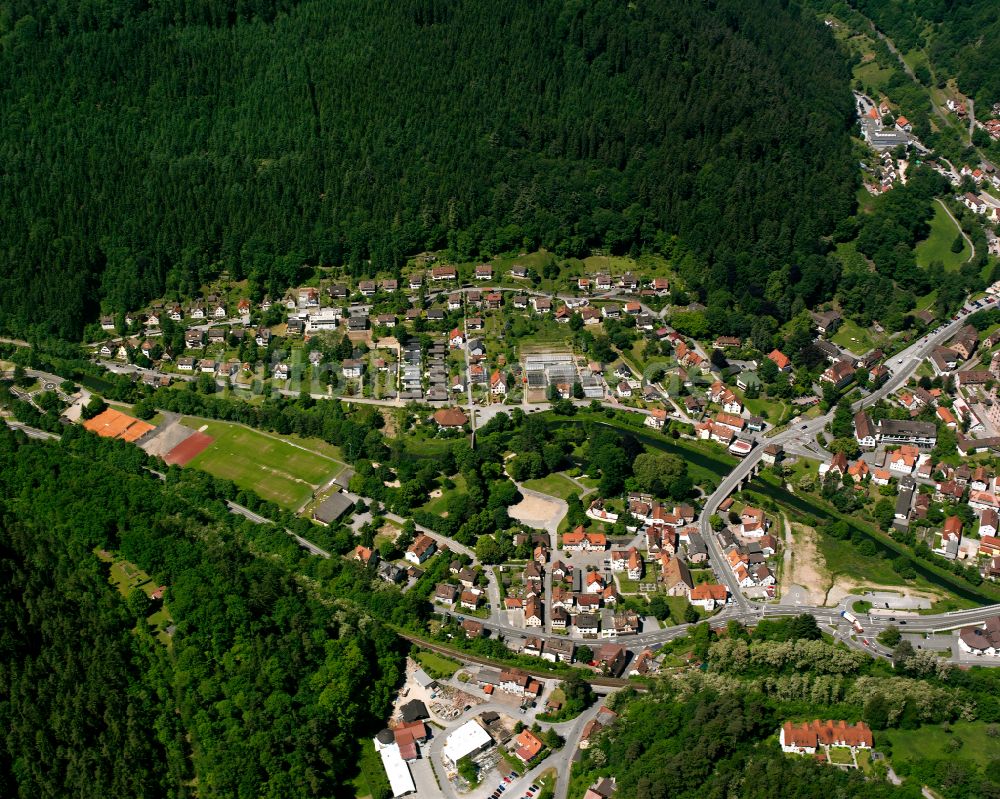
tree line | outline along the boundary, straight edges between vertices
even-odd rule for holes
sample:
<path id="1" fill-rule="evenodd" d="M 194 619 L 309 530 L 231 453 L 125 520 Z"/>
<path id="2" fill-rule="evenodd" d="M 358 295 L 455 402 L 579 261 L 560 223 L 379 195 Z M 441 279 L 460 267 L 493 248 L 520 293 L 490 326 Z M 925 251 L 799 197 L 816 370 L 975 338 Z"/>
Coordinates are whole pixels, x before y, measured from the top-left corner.
<path id="1" fill-rule="evenodd" d="M 747 312 L 785 316 L 796 300 L 810 304 L 830 293 L 820 241 L 852 207 L 856 177 L 849 144 L 852 109 L 847 66 L 815 17 L 779 0 L 719 0 L 710 4 L 555 0 L 534 3 L 365 0 L 331 7 L 317 0 L 272 0 L 142 3 L 13 0 L 0 20 L 0 149 L 5 155 L 0 283 L 0 330 L 74 338 L 99 314 L 135 310 L 152 297 L 188 297 L 224 270 L 231 279 L 249 279 L 252 292 L 277 294 L 318 266 L 344 266 L 352 276 L 398 271 L 409 254 L 439 248 L 458 261 L 542 246 L 562 257 L 660 250 L 674 260 L 685 282 L 703 300 L 725 287 Z M 781 291 L 765 292 L 773 271 L 788 272 Z"/>

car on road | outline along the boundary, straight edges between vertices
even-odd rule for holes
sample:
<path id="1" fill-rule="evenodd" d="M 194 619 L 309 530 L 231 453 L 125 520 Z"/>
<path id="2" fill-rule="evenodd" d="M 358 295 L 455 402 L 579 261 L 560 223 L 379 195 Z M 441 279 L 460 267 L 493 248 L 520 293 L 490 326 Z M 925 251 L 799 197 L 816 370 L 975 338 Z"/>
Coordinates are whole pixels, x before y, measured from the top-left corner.
<path id="1" fill-rule="evenodd" d="M 904 625 L 908 623 L 907 622 L 906 620 L 900 620 L 899 623 L 900 625 Z"/>
<path id="2" fill-rule="evenodd" d="M 808 425 L 809 424 L 803 424 L 800 429 L 804 430 L 807 429 Z"/>

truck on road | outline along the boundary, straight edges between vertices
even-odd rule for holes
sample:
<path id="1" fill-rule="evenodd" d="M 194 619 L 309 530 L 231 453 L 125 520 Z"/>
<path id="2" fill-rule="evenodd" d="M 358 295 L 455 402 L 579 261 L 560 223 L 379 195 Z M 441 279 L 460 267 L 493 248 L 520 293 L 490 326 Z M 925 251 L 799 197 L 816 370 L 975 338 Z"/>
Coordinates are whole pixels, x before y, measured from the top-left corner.
<path id="1" fill-rule="evenodd" d="M 856 617 L 847 610 L 841 612 L 841 616 L 850 623 L 851 623 L 854 629 L 858 633 L 863 633 L 864 629 Z"/>

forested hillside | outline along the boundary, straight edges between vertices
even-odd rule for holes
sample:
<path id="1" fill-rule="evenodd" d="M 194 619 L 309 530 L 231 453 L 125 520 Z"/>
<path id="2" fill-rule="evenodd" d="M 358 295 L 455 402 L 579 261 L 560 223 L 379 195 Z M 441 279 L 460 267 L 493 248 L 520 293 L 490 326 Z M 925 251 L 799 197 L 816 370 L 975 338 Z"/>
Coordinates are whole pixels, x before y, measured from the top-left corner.
<path id="1" fill-rule="evenodd" d="M 297 561 L 300 550 L 283 532 L 236 522 L 220 501 L 226 486 L 199 472 L 172 470 L 164 483 L 144 469 L 146 455 L 136 448 L 69 429 L 63 444 L 38 444 L 0 426 L 0 682 L 0 794 L 10 797 L 272 797 L 337 796 L 358 759 L 357 741 L 384 720 L 401 665 L 396 636 L 345 603 L 311 598 L 282 563 Z M 116 550 L 167 588 L 165 599 L 176 628 L 167 644 L 151 635 L 145 603 L 122 597 L 108 581 L 108 565 L 97 558 L 94 547 Z"/>
<path id="2" fill-rule="evenodd" d="M 850 4 L 865 14 L 882 30 L 888 34 L 903 51 L 925 47 L 939 82 L 952 76 L 956 78 L 959 88 L 985 107 L 976 110 L 978 115 L 988 114 L 990 104 L 1000 101 L 1000 71 L 996 68 L 1000 57 L 1000 15 L 995 0 L 922 0 L 916 3 L 909 0 L 851 0 Z M 922 82 L 929 83 L 930 75 L 918 75 Z"/>
<path id="3" fill-rule="evenodd" d="M 259 291 L 278 291 L 299 278 L 302 264 L 348 265 L 355 274 L 397 268 L 406 254 L 445 246 L 456 259 L 542 245 L 561 255 L 580 255 L 599 245 L 615 253 L 654 247 L 668 252 L 701 298 L 724 285 L 754 313 L 771 271 L 786 266 L 780 291 L 767 293 L 770 312 L 786 317 L 796 297 L 808 303 L 831 295 L 831 278 L 820 255 L 819 238 L 851 211 L 855 179 L 848 141 L 852 110 L 846 67 L 821 23 L 781 0 L 622 2 L 618 0 L 303 0 L 122 3 L 115 0 L 10 0 L 0 14 L 0 151 L 3 178 L 0 202 L 0 330 L 73 337 L 99 310 L 128 310 L 165 291 L 188 292 L 225 267 L 235 278 L 251 276 Z"/>
<path id="4" fill-rule="evenodd" d="M 620 693 L 610 700 L 621 716 L 617 724 L 597 738 L 573 765 L 574 786 L 583 786 L 610 773 L 618 777 L 617 795 L 645 799 L 697 799 L 718 797 L 811 799 L 815 797 L 864 797 L 872 799 L 918 799 L 925 784 L 947 799 L 983 799 L 1000 795 L 995 744 L 983 744 L 990 753 L 979 761 L 959 743 L 948 748 L 945 758 L 923 753 L 909 763 L 904 752 L 893 750 L 894 733 L 902 730 L 930 741 L 949 740 L 953 724 L 975 725 L 985 737 L 1000 717 L 996 693 L 997 671 L 987 668 L 957 669 L 928 650 L 916 651 L 909 644 L 893 652 L 894 665 L 826 641 L 811 616 L 762 621 L 750 632 L 730 620 L 724 635 L 716 635 L 706 623 L 692 628 L 691 641 L 681 641 L 677 649 L 691 652 L 705 667 L 657 683 L 647 695 Z M 886 759 L 856 769 L 841 769 L 808 757 L 782 754 L 776 735 L 783 722 L 818 719 L 864 720 L 874 732 L 874 746 L 906 780 L 898 787 L 887 780 Z"/>

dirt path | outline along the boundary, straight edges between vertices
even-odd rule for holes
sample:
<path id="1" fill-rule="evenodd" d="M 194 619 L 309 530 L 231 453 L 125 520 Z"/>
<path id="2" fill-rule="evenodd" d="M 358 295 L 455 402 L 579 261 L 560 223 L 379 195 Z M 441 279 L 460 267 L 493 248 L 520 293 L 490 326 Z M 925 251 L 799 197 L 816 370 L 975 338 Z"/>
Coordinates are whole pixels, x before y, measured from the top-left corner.
<path id="1" fill-rule="evenodd" d="M 581 489 L 581 498 L 597 490 L 596 489 L 585 485 L 577 479 L 571 476 L 567 472 L 562 472 L 563 475 Z"/>
<path id="2" fill-rule="evenodd" d="M 827 604 L 829 591 L 834 584 L 818 551 L 816 540 L 816 532 L 813 528 L 798 524 L 792 524 L 785 519 L 785 542 L 783 587 L 784 601 L 798 601 L 804 604 L 819 606 Z"/>
<path id="3" fill-rule="evenodd" d="M 866 591 L 882 591 L 893 592 L 906 597 L 919 597 L 928 599 L 932 602 L 944 598 L 943 594 L 928 590 L 920 590 L 911 588 L 904 585 L 884 585 L 868 581 L 862 581 L 843 575 L 838 575 L 827 593 L 827 604 L 833 606 L 838 605 L 845 597 L 858 594 L 861 587 Z"/>

